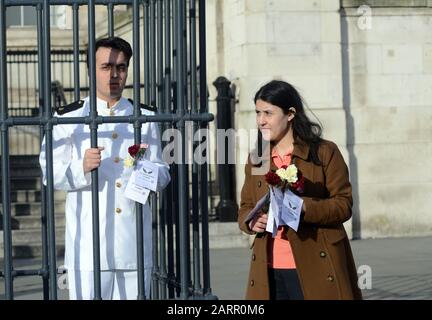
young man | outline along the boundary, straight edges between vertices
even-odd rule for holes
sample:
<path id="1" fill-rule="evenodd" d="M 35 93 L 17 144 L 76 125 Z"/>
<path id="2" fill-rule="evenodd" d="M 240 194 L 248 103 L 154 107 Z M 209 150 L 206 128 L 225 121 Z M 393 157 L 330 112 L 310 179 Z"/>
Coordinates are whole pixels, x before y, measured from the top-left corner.
<path id="1" fill-rule="evenodd" d="M 124 194 L 132 169 L 124 165 L 123 161 L 128 155 L 128 147 L 134 144 L 134 133 L 132 124 L 120 123 L 104 123 L 98 127 L 98 148 L 90 148 L 90 131 L 88 125 L 80 124 L 54 126 L 53 134 L 54 188 L 67 191 L 66 206 L 65 264 L 68 271 L 69 299 L 92 299 L 94 295 L 92 214 L 91 171 L 97 168 L 99 175 L 99 210 L 100 232 L 101 284 L 102 299 L 137 299 L 137 262 L 135 202 L 126 198 Z M 126 116 L 133 114 L 133 105 L 122 94 L 128 74 L 128 67 L 132 52 L 130 44 L 121 38 L 113 37 L 98 40 L 95 45 L 96 59 L 97 113 L 102 116 Z M 157 189 L 161 190 L 170 182 L 169 167 L 162 159 L 159 128 L 156 123 L 145 123 L 142 127 L 142 135 L 141 142 L 149 145 L 143 158 L 153 162 L 159 167 Z M 149 298 L 152 262 L 151 213 L 148 202 L 143 206 L 145 269 L 145 296 Z M 90 109 L 89 96 L 87 98 L 57 109 L 56 117 L 81 117 L 88 116 Z M 41 149 L 40 162 L 46 185 L 46 148 L 44 139 Z M 148 115 L 155 114 L 147 106 L 143 106 L 142 113 Z"/>

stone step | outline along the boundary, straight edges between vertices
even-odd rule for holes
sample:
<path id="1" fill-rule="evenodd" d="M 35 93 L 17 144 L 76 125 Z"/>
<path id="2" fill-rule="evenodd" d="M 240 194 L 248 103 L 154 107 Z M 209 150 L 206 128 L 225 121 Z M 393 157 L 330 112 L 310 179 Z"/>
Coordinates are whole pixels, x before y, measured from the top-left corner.
<path id="1" fill-rule="evenodd" d="M 14 203 L 22 203 L 41 202 L 41 191 L 39 190 L 13 190 L 15 191 L 11 191 L 10 198 L 11 202 Z M 65 201 L 66 197 L 66 192 L 65 192 L 57 190 L 54 193 L 54 200 L 57 201 Z M 2 193 L 0 190 L 0 202 L 1 204 L 1 199 Z"/>
<path id="2" fill-rule="evenodd" d="M 241 234 L 242 232 L 239 228 L 237 222 L 210 222 L 209 225 L 209 236 L 217 236 L 230 235 L 234 235 Z"/>
<path id="3" fill-rule="evenodd" d="M 9 155 L 9 165 L 11 169 L 25 167 L 23 168 L 35 167 L 39 167 L 39 156 L 38 154 L 30 155 L 15 155 L 11 154 L 13 155 Z M 1 160 L 2 156 L 0 154 L 0 166 L 1 164 Z"/>
<path id="4" fill-rule="evenodd" d="M 246 234 L 242 233 L 238 234 L 235 234 L 222 236 L 216 235 L 209 235 L 209 245 L 210 249 L 231 248 L 248 248 L 250 244 L 250 236 Z"/>
<path id="5" fill-rule="evenodd" d="M 24 177 L 22 178 L 18 178 L 14 179 L 14 178 L 10 179 L 10 189 L 15 191 L 20 190 L 39 190 L 41 189 L 41 185 L 40 178 L 36 178 L 28 177 L 29 178 Z M 1 184 L 1 180 L 0 178 L 0 182 Z"/>
<path id="6" fill-rule="evenodd" d="M 42 242 L 34 242 L 32 243 L 14 243 L 12 247 L 12 255 L 14 259 L 38 258 L 42 257 Z M 56 242 L 56 257 L 64 257 L 64 243 L 60 243 Z M 0 244 L 0 259 L 4 259 L 4 251 L 3 244 Z"/>
<path id="7" fill-rule="evenodd" d="M 11 128 L 11 132 L 9 138 L 9 153 L 13 155 L 17 155 L 30 152 L 38 155 L 40 151 L 40 146 L 39 129 L 35 126 L 22 126 L 16 127 Z"/>
<path id="8" fill-rule="evenodd" d="M 19 173 L 19 170 L 27 170 L 36 169 L 40 170 L 39 159 L 40 158 L 36 155 L 10 155 L 9 158 L 9 164 L 10 172 Z M 0 170 L 1 168 L 1 160 L 2 156 L 0 154 Z M 39 174 L 38 172 L 37 177 Z"/>
<path id="9" fill-rule="evenodd" d="M 39 228 L 40 231 L 41 225 L 41 219 L 40 215 L 35 215 L 33 216 L 19 216 L 15 217 L 16 220 L 18 224 L 18 230 L 22 230 Z M 55 224 L 56 228 L 64 228 L 65 224 L 65 215 L 61 213 L 57 213 L 55 216 Z"/>
<path id="10" fill-rule="evenodd" d="M 11 215 L 15 217 L 22 216 L 29 216 L 31 215 L 40 216 L 41 212 L 41 203 L 12 203 L 11 206 Z M 57 214 L 61 213 L 64 214 L 65 212 L 65 205 L 63 201 L 55 201 L 54 204 L 54 212 Z"/>
<path id="11" fill-rule="evenodd" d="M 35 178 L 39 179 L 40 177 L 41 171 L 39 166 L 27 166 L 29 167 L 10 168 L 9 175 L 11 179 L 11 180 L 25 178 Z"/>
<path id="12" fill-rule="evenodd" d="M 40 225 L 40 219 L 35 220 L 33 229 L 29 227 L 22 229 L 12 231 L 12 242 L 13 258 L 34 258 L 42 256 L 42 237 Z M 64 240 L 65 236 L 64 219 L 58 219 L 56 216 L 56 239 L 55 237 L 57 251 L 57 255 L 63 256 L 64 252 Z M 0 233 L 0 258 L 2 258 L 4 254 L 3 237 L 3 230 Z M 24 217 L 20 220 L 24 220 L 37 217 Z M 59 220 L 63 220 L 63 225 L 58 224 Z"/>
<path id="13" fill-rule="evenodd" d="M 222 248 L 236 248 L 240 247 L 245 248 L 249 247 L 250 240 L 250 236 L 242 232 L 239 228 L 237 222 L 209 222 L 209 246 L 211 249 Z M 200 229 L 200 247 L 202 244 L 201 240 L 202 238 L 201 227 Z M 190 235 L 191 241 L 193 236 L 192 229 L 191 227 Z"/>
<path id="14" fill-rule="evenodd" d="M 32 229 L 14 230 L 12 232 L 12 244 L 29 244 L 42 242 L 41 228 L 30 228 Z M 56 243 L 64 243 L 65 231 L 64 227 L 56 227 Z M 3 245 L 3 230 L 0 233 L 1 234 L 0 245 Z"/>
<path id="15" fill-rule="evenodd" d="M 19 179 L 24 178 L 24 179 L 33 178 L 39 178 L 41 173 L 38 156 L 34 155 L 11 155 L 9 158 L 9 162 L 10 176 L 11 180 Z M 0 163 L 0 170 L 1 168 L 1 162 Z M 1 155 L 0 159 L 1 160 Z"/>

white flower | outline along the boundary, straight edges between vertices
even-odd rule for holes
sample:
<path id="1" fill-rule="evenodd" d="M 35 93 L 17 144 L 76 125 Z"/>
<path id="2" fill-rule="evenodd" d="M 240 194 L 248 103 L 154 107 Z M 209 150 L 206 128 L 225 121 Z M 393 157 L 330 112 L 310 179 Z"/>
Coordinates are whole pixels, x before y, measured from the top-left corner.
<path id="1" fill-rule="evenodd" d="M 276 173 L 282 180 L 285 180 L 289 182 L 289 183 L 293 183 L 297 182 L 298 179 L 297 174 L 298 170 L 296 166 L 293 164 L 291 164 L 285 169 L 282 168 L 277 170 Z"/>
<path id="2" fill-rule="evenodd" d="M 135 160 L 132 157 L 128 156 L 128 157 L 124 159 L 124 166 L 127 167 L 133 167 L 134 165 Z"/>

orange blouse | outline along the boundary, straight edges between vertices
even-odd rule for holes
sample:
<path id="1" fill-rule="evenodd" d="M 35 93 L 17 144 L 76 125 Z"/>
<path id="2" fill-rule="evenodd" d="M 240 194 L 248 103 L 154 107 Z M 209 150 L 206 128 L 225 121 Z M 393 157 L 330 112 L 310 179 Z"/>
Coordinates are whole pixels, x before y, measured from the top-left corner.
<path id="1" fill-rule="evenodd" d="M 276 269 L 295 269 L 296 267 L 293 255 L 291 246 L 286 236 L 287 226 L 279 226 L 275 238 L 271 236 L 269 237 L 267 251 L 268 259 L 268 263 L 269 267 Z M 282 159 L 274 148 L 272 154 L 273 163 L 280 169 L 283 165 L 291 165 L 291 154 L 285 154 Z"/>

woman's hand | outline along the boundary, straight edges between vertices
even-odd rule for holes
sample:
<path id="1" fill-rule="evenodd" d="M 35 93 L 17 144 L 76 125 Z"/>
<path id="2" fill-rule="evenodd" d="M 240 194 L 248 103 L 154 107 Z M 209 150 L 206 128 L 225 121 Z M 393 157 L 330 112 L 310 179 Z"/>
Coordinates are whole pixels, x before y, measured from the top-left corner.
<path id="1" fill-rule="evenodd" d="M 262 211 L 258 213 L 256 217 L 249 222 L 249 226 L 250 230 L 260 233 L 264 232 L 266 228 L 268 215 Z"/>

